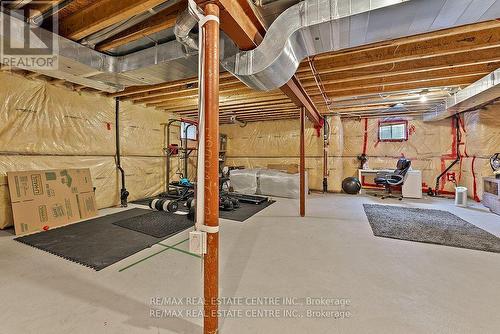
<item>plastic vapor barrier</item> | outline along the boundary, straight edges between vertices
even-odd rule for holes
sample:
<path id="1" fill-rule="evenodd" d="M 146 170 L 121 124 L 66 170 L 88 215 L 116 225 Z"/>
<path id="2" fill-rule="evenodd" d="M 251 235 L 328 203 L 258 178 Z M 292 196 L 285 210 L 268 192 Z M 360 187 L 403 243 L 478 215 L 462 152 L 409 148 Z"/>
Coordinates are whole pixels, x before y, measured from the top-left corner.
<path id="1" fill-rule="evenodd" d="M 261 170 L 259 174 L 259 183 L 258 194 L 270 196 L 289 198 L 300 198 L 300 174 L 289 174 L 274 170 Z M 308 193 L 307 173 L 306 172 L 305 185 L 305 193 Z"/>
<path id="2" fill-rule="evenodd" d="M 296 120 L 290 120 L 248 123 L 244 128 L 237 125 L 221 125 L 221 132 L 228 136 L 227 158 L 226 165 L 231 166 L 242 166 L 248 169 L 266 169 L 268 164 L 299 164 L 300 132 L 300 121 Z M 319 137 L 310 122 L 306 122 L 305 140 L 306 168 L 310 189 L 321 190 L 323 177 L 323 129 Z M 328 150 L 329 191 L 340 191 L 343 172 L 343 166 L 341 156 L 343 149 L 343 129 L 339 116 L 328 118 L 330 125 L 330 144 Z"/>
<path id="3" fill-rule="evenodd" d="M 115 162 L 115 103 L 114 99 L 91 93 L 70 91 L 66 88 L 54 86 L 43 81 L 32 80 L 13 74 L 2 72 L 0 78 L 0 229 L 12 225 L 12 216 L 7 181 L 5 176 L 7 171 L 66 168 L 90 168 L 96 192 L 97 206 L 103 208 L 119 204 L 120 179 Z M 163 191 L 165 186 L 164 129 L 163 123 L 168 121 L 170 114 L 123 101 L 120 105 L 120 134 L 122 161 L 126 174 L 126 186 L 130 193 L 130 200 L 151 196 Z M 173 158 L 171 176 L 173 180 L 178 169 L 178 159 Z M 172 139 L 178 142 L 178 134 Z M 194 163 L 190 161 L 190 171 Z"/>
<path id="4" fill-rule="evenodd" d="M 261 169 L 243 169 L 239 170 L 232 170 L 230 173 L 230 182 L 235 192 L 245 194 L 249 194 L 249 195 L 257 193 L 257 183 L 258 175 Z"/>

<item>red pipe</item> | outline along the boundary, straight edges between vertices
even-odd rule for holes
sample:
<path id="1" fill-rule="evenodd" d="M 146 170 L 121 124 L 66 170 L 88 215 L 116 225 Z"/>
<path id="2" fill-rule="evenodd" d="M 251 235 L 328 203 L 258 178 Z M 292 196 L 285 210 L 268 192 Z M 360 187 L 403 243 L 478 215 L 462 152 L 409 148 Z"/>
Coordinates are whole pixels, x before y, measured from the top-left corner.
<path id="1" fill-rule="evenodd" d="M 481 202 L 477 192 L 477 183 L 475 171 L 475 164 L 476 156 L 474 156 L 472 160 L 472 165 L 471 167 L 473 179 L 473 199 L 477 202 Z"/>
<path id="2" fill-rule="evenodd" d="M 367 152 L 368 134 L 368 120 L 366 117 L 364 120 L 364 133 L 363 150 L 363 154 L 365 154 L 365 156 Z"/>

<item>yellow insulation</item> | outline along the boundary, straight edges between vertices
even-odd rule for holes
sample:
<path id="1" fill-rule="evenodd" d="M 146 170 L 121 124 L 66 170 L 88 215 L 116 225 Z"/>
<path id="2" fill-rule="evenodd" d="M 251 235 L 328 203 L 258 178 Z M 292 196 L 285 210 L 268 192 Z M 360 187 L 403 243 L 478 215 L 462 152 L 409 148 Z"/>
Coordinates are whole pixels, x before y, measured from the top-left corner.
<path id="1" fill-rule="evenodd" d="M 115 163 L 115 100 L 98 94 L 80 92 L 75 92 L 40 81 L 27 79 L 17 75 L 0 72 L 0 229 L 12 225 L 12 216 L 6 176 L 6 171 L 60 168 L 90 168 L 96 193 L 97 207 L 102 208 L 119 204 L 119 194 L 120 182 Z M 171 114 L 122 101 L 120 111 L 120 131 L 122 163 L 127 175 L 126 185 L 131 194 L 128 199 L 132 200 L 153 195 L 164 190 L 165 168 L 163 123 L 167 122 Z M 177 169 L 178 159 L 172 159 L 172 178 Z M 173 138 L 177 139 L 179 134 L 174 134 Z"/>

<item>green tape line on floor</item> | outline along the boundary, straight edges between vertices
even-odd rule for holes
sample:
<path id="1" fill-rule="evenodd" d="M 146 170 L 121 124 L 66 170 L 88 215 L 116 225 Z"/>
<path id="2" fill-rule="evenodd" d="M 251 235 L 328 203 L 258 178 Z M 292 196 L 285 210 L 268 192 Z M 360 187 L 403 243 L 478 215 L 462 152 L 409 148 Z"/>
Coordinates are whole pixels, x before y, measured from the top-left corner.
<path id="1" fill-rule="evenodd" d="M 171 246 L 160 243 L 157 243 L 160 245 L 168 248 L 171 249 L 187 254 L 193 256 L 193 257 L 202 258 L 200 255 L 192 253 L 182 249 L 176 248 L 175 246 Z"/>
<path id="2" fill-rule="evenodd" d="M 148 256 L 123 268 L 118 271 L 121 272 L 146 260 L 163 252 L 167 250 L 172 249 L 176 246 L 177 246 L 189 240 L 189 238 L 186 239 L 181 241 L 177 243 L 172 246 L 168 246 L 163 244 L 160 244 L 161 246 L 166 247 L 166 248 L 162 250 Z"/>

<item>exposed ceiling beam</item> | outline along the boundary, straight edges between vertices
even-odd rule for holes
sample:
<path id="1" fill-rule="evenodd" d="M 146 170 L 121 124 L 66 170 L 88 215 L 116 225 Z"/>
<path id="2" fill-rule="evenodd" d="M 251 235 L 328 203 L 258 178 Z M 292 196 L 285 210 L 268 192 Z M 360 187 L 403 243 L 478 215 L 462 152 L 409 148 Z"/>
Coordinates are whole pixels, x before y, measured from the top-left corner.
<path id="1" fill-rule="evenodd" d="M 136 103 L 149 103 L 157 101 L 174 100 L 185 98 L 194 98 L 198 96 L 198 87 L 183 89 L 179 88 L 143 93 L 138 96 L 133 96 L 121 98 L 124 100 L 130 100 Z M 222 83 L 219 85 L 221 94 L 233 91 L 240 91 L 244 93 L 256 92 L 245 86 L 242 82 L 237 81 Z"/>
<path id="2" fill-rule="evenodd" d="M 244 109 L 245 108 L 253 108 L 273 106 L 280 106 L 286 104 L 290 104 L 295 105 L 288 98 L 283 96 L 282 98 L 267 100 L 258 102 L 254 101 L 249 102 L 249 101 L 238 102 L 237 104 L 224 104 L 220 106 L 219 110 L 233 109 L 238 108 Z M 190 110 L 198 110 L 196 105 L 191 106 L 189 105 L 184 105 L 182 106 L 175 107 L 168 106 L 170 107 L 158 107 L 162 110 L 169 112 L 176 112 Z"/>
<path id="3" fill-rule="evenodd" d="M 412 83 L 404 83 L 395 85 L 388 87 L 384 86 L 380 86 L 369 88 L 365 88 L 332 92 L 330 93 L 332 97 L 358 97 L 376 94 L 384 94 L 389 95 L 395 92 L 407 91 L 412 90 L 419 89 L 419 90 L 437 87 L 464 87 L 476 81 L 469 78 L 456 78 L 458 79 L 453 79 L 429 81 Z"/>
<path id="4" fill-rule="evenodd" d="M 500 27 L 500 20 L 497 19 L 473 24 L 466 25 L 420 34 L 398 38 L 391 40 L 374 43 L 351 48 L 344 49 L 339 51 L 334 51 L 315 56 L 315 59 L 319 60 L 331 57 L 332 55 L 347 54 L 345 53 L 353 54 L 357 52 L 362 52 L 368 50 L 373 50 L 398 45 L 423 42 L 440 37 L 447 37 L 467 33 L 474 33 L 478 31 Z"/>
<path id="5" fill-rule="evenodd" d="M 448 55 L 452 55 L 465 52 L 470 52 L 498 47 L 500 46 L 500 28 L 494 28 L 479 31 L 472 33 L 461 34 L 456 36 L 448 36 L 411 44 L 397 45 L 393 45 L 383 48 L 370 49 L 352 53 L 341 53 L 332 55 L 327 58 L 319 59 L 315 58 L 315 64 L 317 71 L 323 75 L 327 73 L 364 68 L 371 68 L 374 66 L 393 64 L 399 62 L 416 60 Z M 298 69 L 297 73 L 305 73 L 309 71 L 308 65 L 304 63 Z"/>
<path id="6" fill-rule="evenodd" d="M 140 1 L 134 0 L 101 0 L 96 2 L 92 5 L 63 19 L 60 23 L 59 28 L 59 34 L 73 40 L 79 40 L 87 36 L 112 25 L 149 10 L 164 2 L 166 0 L 144 0 Z"/>
<path id="7" fill-rule="evenodd" d="M 137 40 L 163 30 L 171 28 L 175 26 L 177 15 L 187 7 L 187 0 L 184 0 L 180 2 L 168 7 L 145 20 L 131 27 L 120 32 L 101 42 L 96 45 L 96 50 L 101 51 L 106 51 Z"/>
<path id="8" fill-rule="evenodd" d="M 15 0 L 13 1 L 12 1 L 8 4 L 10 9 L 17 9 L 21 8 L 26 5 L 30 3 L 33 0 Z"/>
<path id="9" fill-rule="evenodd" d="M 130 87 L 121 92 L 111 93 L 107 94 L 107 96 L 112 97 L 117 97 L 128 96 L 136 94 L 150 92 L 169 88 L 176 87 L 186 88 L 186 85 L 197 84 L 198 80 L 197 77 L 190 78 L 184 79 L 163 83 L 153 85 L 143 86 L 136 86 Z M 235 82 L 238 81 L 233 75 L 228 72 L 221 72 L 220 75 L 220 79 L 230 78 L 234 80 Z"/>
<path id="10" fill-rule="evenodd" d="M 276 102 L 285 100 L 290 102 L 289 98 L 280 93 L 278 94 L 258 95 L 242 97 L 237 99 L 231 99 L 220 101 L 220 107 L 232 105 L 236 105 L 253 104 L 260 102 Z M 174 109 L 180 107 L 185 107 L 186 105 L 197 106 L 197 100 L 193 100 L 188 103 L 184 102 L 181 102 L 177 104 L 173 104 L 168 102 L 169 101 L 165 102 L 153 104 L 146 104 L 146 106 L 158 107 L 164 109 Z"/>
<path id="11" fill-rule="evenodd" d="M 469 67 L 484 68 L 484 70 L 491 70 L 500 65 L 500 47 L 474 52 L 466 52 L 458 54 L 432 58 L 414 60 L 406 62 L 394 63 L 356 70 L 356 69 L 321 74 L 323 84 L 347 82 L 355 80 L 363 80 L 398 75 L 436 71 L 449 70 L 466 71 Z M 304 87 L 316 87 L 316 82 L 308 73 L 299 76 Z"/>
<path id="12" fill-rule="evenodd" d="M 220 14 L 221 20 L 221 28 L 238 46 L 241 50 L 250 50 L 261 43 L 265 34 L 265 29 L 246 0 L 196 0 L 197 4 L 201 7 L 208 3 L 216 3 L 221 10 Z"/>
<path id="13" fill-rule="evenodd" d="M 443 83 L 448 81 L 453 83 L 455 79 L 464 84 L 472 83 L 489 73 L 487 72 L 478 72 L 480 73 L 472 72 L 474 73 L 469 73 L 450 75 L 422 77 L 413 75 L 407 76 L 396 77 L 392 80 L 368 80 L 346 84 L 339 84 L 325 85 L 325 90 L 334 97 L 338 91 L 339 92 L 354 90 L 359 90 L 380 87 L 389 92 L 393 91 L 392 87 L 407 84 L 420 84 L 420 88 L 427 88 L 439 86 L 444 86 L 440 84 L 436 85 L 433 82 Z M 320 94 L 311 94 L 311 96 L 317 96 Z"/>

